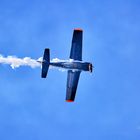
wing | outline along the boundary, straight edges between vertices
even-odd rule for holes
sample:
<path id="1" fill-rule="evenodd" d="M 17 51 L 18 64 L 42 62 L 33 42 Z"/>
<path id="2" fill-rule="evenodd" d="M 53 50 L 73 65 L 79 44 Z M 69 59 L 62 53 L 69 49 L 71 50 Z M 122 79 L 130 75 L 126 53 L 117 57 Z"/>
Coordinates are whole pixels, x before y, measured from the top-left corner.
<path id="1" fill-rule="evenodd" d="M 82 61 L 82 37 L 83 31 L 80 29 L 75 29 L 73 33 L 72 43 L 71 47 L 70 58 L 71 59 Z"/>
<path id="2" fill-rule="evenodd" d="M 66 99 L 67 102 L 73 102 L 75 98 L 76 92 L 77 87 L 80 75 L 81 71 L 77 71 L 73 72 L 72 70 L 68 70 L 67 83 Z"/>

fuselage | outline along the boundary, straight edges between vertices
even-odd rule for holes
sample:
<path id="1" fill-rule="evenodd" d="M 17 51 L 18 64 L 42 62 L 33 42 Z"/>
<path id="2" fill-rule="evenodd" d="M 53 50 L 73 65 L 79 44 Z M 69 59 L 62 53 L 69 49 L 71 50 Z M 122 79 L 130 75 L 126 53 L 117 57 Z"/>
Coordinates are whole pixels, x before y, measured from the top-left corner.
<path id="1" fill-rule="evenodd" d="M 50 62 L 50 65 L 56 67 L 60 67 L 66 69 L 74 70 L 83 71 L 88 71 L 92 72 L 92 64 L 88 62 L 78 61 L 71 61 L 73 62 L 69 61 L 66 61 L 62 62 Z"/>

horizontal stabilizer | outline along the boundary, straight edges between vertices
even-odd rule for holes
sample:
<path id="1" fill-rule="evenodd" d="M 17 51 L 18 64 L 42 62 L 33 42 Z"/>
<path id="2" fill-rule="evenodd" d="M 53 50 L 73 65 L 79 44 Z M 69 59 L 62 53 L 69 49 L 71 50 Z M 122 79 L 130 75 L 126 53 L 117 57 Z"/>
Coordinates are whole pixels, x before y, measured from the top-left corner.
<path id="1" fill-rule="evenodd" d="M 42 78 L 46 78 L 48 72 L 50 61 L 50 51 L 47 47 L 44 52 L 43 60 L 42 65 L 42 71 L 41 76 Z"/>

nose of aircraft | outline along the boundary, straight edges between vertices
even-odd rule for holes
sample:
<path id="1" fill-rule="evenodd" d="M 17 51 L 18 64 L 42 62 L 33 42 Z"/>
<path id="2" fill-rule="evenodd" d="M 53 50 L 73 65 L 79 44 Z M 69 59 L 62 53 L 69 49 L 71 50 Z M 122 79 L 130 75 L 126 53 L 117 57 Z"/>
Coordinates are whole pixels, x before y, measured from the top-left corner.
<path id="1" fill-rule="evenodd" d="M 92 74 L 93 68 L 92 64 L 89 64 L 89 70 Z"/>

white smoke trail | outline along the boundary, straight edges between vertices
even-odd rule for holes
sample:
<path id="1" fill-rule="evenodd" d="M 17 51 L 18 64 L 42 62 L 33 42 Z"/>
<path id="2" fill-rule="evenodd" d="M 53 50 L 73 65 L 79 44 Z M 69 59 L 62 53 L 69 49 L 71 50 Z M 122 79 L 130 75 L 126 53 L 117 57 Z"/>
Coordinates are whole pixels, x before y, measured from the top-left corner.
<path id="1" fill-rule="evenodd" d="M 66 60 L 55 58 L 50 61 L 52 62 L 73 62 L 75 60 L 72 59 Z"/>
<path id="2" fill-rule="evenodd" d="M 12 69 L 22 66 L 29 66 L 33 68 L 38 67 L 42 66 L 41 65 L 41 64 L 37 62 L 37 60 L 29 58 L 31 57 L 19 58 L 15 57 L 17 56 L 13 56 L 3 57 L 1 54 L 0 56 L 0 63 L 5 64 L 9 64 L 12 68 Z M 37 59 L 40 61 L 41 59 L 42 58 Z"/>
<path id="3" fill-rule="evenodd" d="M 0 56 L 0 63 L 3 64 L 9 64 L 12 68 L 13 69 L 17 68 L 21 66 L 28 66 L 32 68 L 41 67 L 41 63 L 43 58 L 41 57 L 37 59 L 33 59 L 29 57 L 19 58 L 15 56 L 9 56 L 5 57 L 1 55 Z M 55 58 L 50 61 L 52 62 L 62 62 L 66 61 L 64 62 L 69 62 L 73 61 L 72 59 L 68 60 L 63 60 L 56 58 Z M 57 68 L 58 70 L 63 72 L 67 70 L 61 68 Z M 50 66 L 50 68 L 54 68 L 56 67 Z"/>

